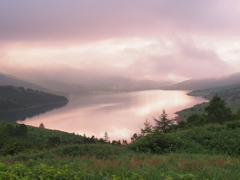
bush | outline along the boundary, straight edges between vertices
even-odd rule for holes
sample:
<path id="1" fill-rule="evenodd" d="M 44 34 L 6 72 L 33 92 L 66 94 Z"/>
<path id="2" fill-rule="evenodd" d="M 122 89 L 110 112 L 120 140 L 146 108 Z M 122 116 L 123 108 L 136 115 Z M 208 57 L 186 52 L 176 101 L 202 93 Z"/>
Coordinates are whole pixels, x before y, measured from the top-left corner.
<path id="1" fill-rule="evenodd" d="M 27 132 L 28 130 L 27 126 L 25 124 L 21 124 L 17 127 L 16 128 L 16 135 L 24 136 Z"/>
<path id="2" fill-rule="evenodd" d="M 145 136 L 141 136 L 140 138 L 128 145 L 129 148 L 134 150 L 143 152 L 160 153 L 170 152 L 180 148 L 182 143 L 178 138 L 176 139 L 171 135 L 173 134 L 168 134 L 158 131 L 154 131 L 154 132 Z"/>
<path id="3" fill-rule="evenodd" d="M 225 125 L 215 124 L 210 124 L 203 126 L 199 127 L 195 127 L 187 130 L 177 131 L 173 133 L 168 133 L 156 132 L 156 131 L 148 135 L 139 137 L 139 138 L 127 146 L 134 151 L 157 153 L 174 152 L 186 153 L 209 154 L 224 154 L 232 156 L 239 156 L 240 152 L 240 121 L 236 121 L 234 122 L 230 122 Z"/>
<path id="4" fill-rule="evenodd" d="M 8 140 L 3 146 L 0 150 L 0 154 L 7 155 L 13 155 L 23 151 L 27 149 L 33 148 L 33 145 L 32 144 L 28 142 L 24 142 L 17 140 L 16 140 L 10 139 L 12 140 Z"/>

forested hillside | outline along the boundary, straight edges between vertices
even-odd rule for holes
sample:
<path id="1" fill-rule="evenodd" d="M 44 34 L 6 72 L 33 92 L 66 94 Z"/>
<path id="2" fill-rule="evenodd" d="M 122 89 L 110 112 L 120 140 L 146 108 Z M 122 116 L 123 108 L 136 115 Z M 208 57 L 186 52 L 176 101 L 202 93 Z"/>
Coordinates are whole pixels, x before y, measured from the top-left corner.
<path id="1" fill-rule="evenodd" d="M 9 111 L 13 110 L 29 108 L 34 107 L 41 105 L 47 104 L 58 103 L 67 103 L 68 99 L 65 97 L 39 91 L 36 90 L 26 89 L 22 87 L 6 86 L 0 86 L 0 111 Z"/>
<path id="2" fill-rule="evenodd" d="M 222 86 L 208 89 L 200 90 L 196 90 L 187 94 L 194 96 L 202 96 L 209 99 L 213 97 L 213 96 L 217 94 L 219 96 L 226 100 L 228 99 L 232 99 L 232 100 L 236 99 L 240 99 L 240 84 L 234 84 L 232 85 L 226 86 Z"/>
<path id="3" fill-rule="evenodd" d="M 232 85 L 216 87 L 202 90 L 196 90 L 189 93 L 188 94 L 188 95 L 193 96 L 201 96 L 207 99 L 211 99 L 216 95 L 222 98 L 225 102 L 226 106 L 230 108 L 233 113 L 240 113 L 240 84 L 232 84 Z M 179 111 L 178 114 L 181 116 L 182 120 L 186 120 L 189 117 L 194 114 L 198 114 L 199 115 L 204 114 L 204 108 L 210 104 L 206 102 L 204 103 L 195 105 L 195 106 Z"/>

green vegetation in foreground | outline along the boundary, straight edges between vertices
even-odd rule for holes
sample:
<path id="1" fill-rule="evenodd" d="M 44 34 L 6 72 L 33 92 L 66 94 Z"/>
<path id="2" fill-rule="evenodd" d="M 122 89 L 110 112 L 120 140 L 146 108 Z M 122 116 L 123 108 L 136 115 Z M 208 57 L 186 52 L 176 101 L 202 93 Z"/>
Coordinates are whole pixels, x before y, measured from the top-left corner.
<path id="1" fill-rule="evenodd" d="M 215 96 L 204 110 L 205 116 L 196 116 L 184 123 L 174 125 L 172 120 L 168 120 L 165 110 L 158 119 L 154 119 L 156 124 L 152 125 L 146 120 L 140 134 L 135 133 L 130 144 L 123 145 L 118 141 L 109 142 L 107 133 L 106 131 L 104 139 L 90 138 L 78 135 L 45 129 L 43 125 L 39 128 L 27 126 L 27 130 L 20 134 L 15 132 L 21 127 L 18 124 L 9 122 L 0 122 L 0 179 L 21 179 L 30 180 L 60 179 L 115 180 L 150 180 L 154 179 L 165 180 L 191 179 L 198 180 L 240 180 L 240 120 L 237 120 L 237 115 L 232 113 L 225 105 L 224 101 L 220 97 Z"/>
<path id="2" fill-rule="evenodd" d="M 27 154 L 23 154 L 23 153 L 13 156 L 0 157 L 0 178 L 5 179 L 40 179 L 66 179 L 103 180 L 103 179 L 110 180 L 160 180 L 181 180 L 179 179 L 210 180 L 214 179 L 221 180 L 236 180 L 240 178 L 239 174 L 240 164 L 238 158 L 216 155 L 215 156 L 186 154 L 187 153 L 176 154 L 156 155 L 148 153 L 138 153 L 127 149 L 127 146 L 118 146 L 93 144 L 91 145 L 71 145 L 45 151 Z"/>
<path id="3" fill-rule="evenodd" d="M 35 107 L 40 105 L 56 103 L 67 103 L 68 99 L 65 97 L 51 94 L 40 91 L 30 90 L 32 89 L 26 89 L 22 87 L 6 86 L 0 86 L 0 111 L 8 111 L 20 109 Z"/>

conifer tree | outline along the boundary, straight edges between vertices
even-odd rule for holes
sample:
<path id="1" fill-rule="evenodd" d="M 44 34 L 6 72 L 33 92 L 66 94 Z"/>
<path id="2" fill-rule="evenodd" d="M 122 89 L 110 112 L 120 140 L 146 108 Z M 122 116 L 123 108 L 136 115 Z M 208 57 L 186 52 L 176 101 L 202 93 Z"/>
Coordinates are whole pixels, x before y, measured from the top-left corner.
<path id="1" fill-rule="evenodd" d="M 230 108 L 226 107 L 225 104 L 224 100 L 222 100 L 220 96 L 215 95 L 211 101 L 209 102 L 209 106 L 205 107 L 205 110 L 207 114 L 206 117 L 207 121 L 213 123 L 220 123 L 220 124 L 224 122 L 225 121 L 231 120 L 233 119 L 233 115 Z"/>
<path id="2" fill-rule="evenodd" d="M 107 131 L 104 133 L 104 142 L 109 142 L 109 137 Z"/>
<path id="3" fill-rule="evenodd" d="M 162 115 L 158 118 L 160 119 L 155 119 L 154 117 L 155 122 L 155 126 L 154 129 L 158 131 L 163 131 L 161 132 L 165 133 L 169 132 L 169 129 L 172 124 L 173 126 L 173 121 L 172 119 L 168 119 L 167 116 L 167 115 L 164 109 L 163 108 L 163 112 Z"/>
<path id="4" fill-rule="evenodd" d="M 153 127 L 150 122 L 146 119 L 146 121 L 144 123 L 144 127 L 145 128 L 141 129 L 141 135 L 145 136 L 145 135 L 149 134 L 153 131 Z"/>

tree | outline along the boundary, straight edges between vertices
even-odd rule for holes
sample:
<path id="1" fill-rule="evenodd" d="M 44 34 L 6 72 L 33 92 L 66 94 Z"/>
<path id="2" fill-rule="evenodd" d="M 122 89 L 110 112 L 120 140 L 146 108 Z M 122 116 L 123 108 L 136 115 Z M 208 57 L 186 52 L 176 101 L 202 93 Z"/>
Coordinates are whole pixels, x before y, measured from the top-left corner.
<path id="1" fill-rule="evenodd" d="M 122 145 L 127 145 L 128 144 L 127 140 L 122 139 L 124 140 L 122 140 Z"/>
<path id="2" fill-rule="evenodd" d="M 61 141 L 62 140 L 58 137 L 49 137 L 49 141 L 48 142 L 51 146 L 55 146 L 60 145 Z"/>
<path id="3" fill-rule="evenodd" d="M 141 129 L 141 135 L 145 136 L 145 135 L 149 134 L 153 131 L 153 127 L 147 119 L 146 120 L 144 123 L 144 127 L 145 128 Z"/>
<path id="4" fill-rule="evenodd" d="M 196 114 L 196 113 L 191 115 L 187 118 L 187 122 L 184 124 L 183 125 L 187 128 L 196 126 L 200 126 L 206 124 L 207 122 L 205 117 L 206 117 L 203 113 L 203 115 Z"/>
<path id="5" fill-rule="evenodd" d="M 159 118 L 159 120 L 154 118 L 155 122 L 155 124 L 156 124 L 154 128 L 156 129 L 154 130 L 161 131 L 164 133 L 170 132 L 169 131 L 169 129 L 172 124 L 173 126 L 173 120 L 171 119 L 167 119 L 167 115 L 164 109 L 163 108 L 163 112 L 162 114 Z"/>
<path id="6" fill-rule="evenodd" d="M 7 124 L 6 127 L 6 129 L 10 136 L 11 135 L 15 135 L 16 131 L 14 126 L 10 124 Z"/>
<path id="7" fill-rule="evenodd" d="M 114 140 L 112 141 L 112 145 L 121 145 L 121 141 L 119 139 L 118 141 Z"/>
<path id="8" fill-rule="evenodd" d="M 45 128 L 45 127 L 43 123 L 41 123 L 39 127 L 40 128 L 46 129 Z"/>
<path id="9" fill-rule="evenodd" d="M 220 124 L 224 122 L 224 121 L 233 120 L 233 115 L 230 108 L 226 107 L 225 104 L 224 100 L 222 100 L 219 96 L 215 95 L 209 103 L 210 104 L 206 107 L 205 108 L 206 113 L 207 113 L 206 117 L 208 122 L 215 123 L 220 123 Z"/>
<path id="10" fill-rule="evenodd" d="M 109 142 L 109 137 L 107 131 L 104 133 L 104 142 Z"/>
<path id="11" fill-rule="evenodd" d="M 134 141 L 138 139 L 139 138 L 137 134 L 138 133 L 134 133 L 132 137 L 131 136 L 131 141 Z"/>
<path id="12" fill-rule="evenodd" d="M 0 127 L 0 149 L 8 139 L 9 135 L 9 133 L 7 129 L 3 127 Z"/>
<path id="13" fill-rule="evenodd" d="M 27 132 L 28 130 L 27 126 L 25 124 L 21 124 L 17 127 L 16 128 L 16 135 L 24 136 Z"/>

